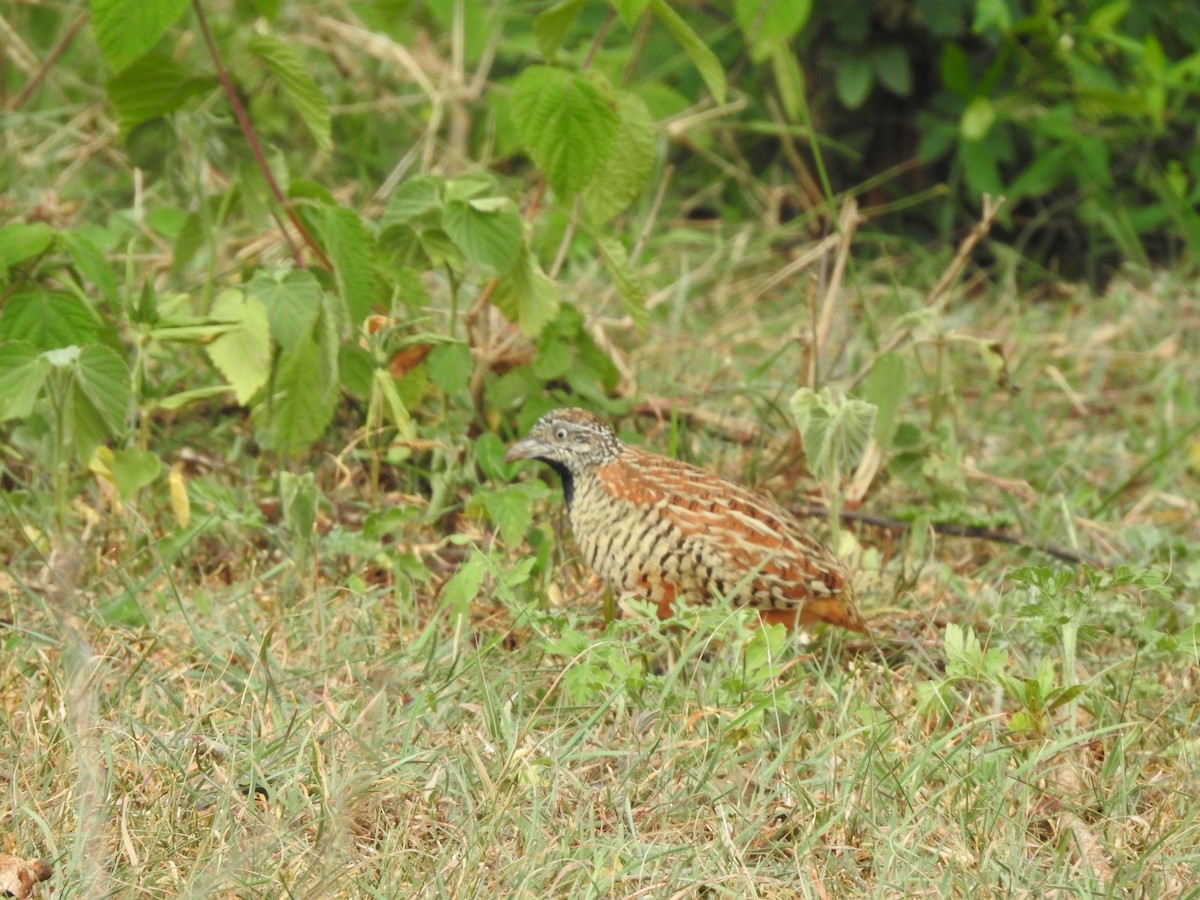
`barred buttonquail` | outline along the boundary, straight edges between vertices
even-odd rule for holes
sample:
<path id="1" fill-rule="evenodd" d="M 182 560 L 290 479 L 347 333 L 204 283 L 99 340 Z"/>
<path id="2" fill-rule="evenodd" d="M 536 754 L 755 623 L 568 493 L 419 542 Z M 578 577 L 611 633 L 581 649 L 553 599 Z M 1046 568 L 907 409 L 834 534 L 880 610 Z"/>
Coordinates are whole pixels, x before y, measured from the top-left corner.
<path id="1" fill-rule="evenodd" d="M 505 460 L 534 459 L 548 463 L 561 477 L 571 526 L 585 560 L 617 593 L 638 595 L 656 602 L 660 617 L 669 616 L 674 597 L 683 594 L 693 603 L 710 603 L 716 596 L 758 610 L 763 621 L 793 627 L 798 623 L 827 622 L 868 634 L 868 629 L 855 604 L 852 586 L 844 567 L 785 510 L 770 499 L 696 467 L 625 444 L 607 424 L 586 410 L 567 408 L 542 415 L 526 437 L 509 447 Z"/>

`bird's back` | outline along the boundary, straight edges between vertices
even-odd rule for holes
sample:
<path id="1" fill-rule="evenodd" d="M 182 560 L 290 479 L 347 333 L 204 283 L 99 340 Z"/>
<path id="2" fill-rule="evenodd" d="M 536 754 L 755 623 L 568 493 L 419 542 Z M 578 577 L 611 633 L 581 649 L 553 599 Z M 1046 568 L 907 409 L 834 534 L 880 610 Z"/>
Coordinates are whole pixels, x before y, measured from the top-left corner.
<path id="1" fill-rule="evenodd" d="M 824 621 L 864 632 L 868 629 L 857 611 L 849 578 L 843 566 L 786 511 L 769 498 L 685 463 L 626 445 L 613 461 L 597 466 L 576 481 L 569 519 L 586 562 L 618 590 L 643 593 L 666 614 L 676 596 L 684 594 L 694 603 L 708 603 L 717 595 L 758 610 L 769 620 L 796 622 Z"/>

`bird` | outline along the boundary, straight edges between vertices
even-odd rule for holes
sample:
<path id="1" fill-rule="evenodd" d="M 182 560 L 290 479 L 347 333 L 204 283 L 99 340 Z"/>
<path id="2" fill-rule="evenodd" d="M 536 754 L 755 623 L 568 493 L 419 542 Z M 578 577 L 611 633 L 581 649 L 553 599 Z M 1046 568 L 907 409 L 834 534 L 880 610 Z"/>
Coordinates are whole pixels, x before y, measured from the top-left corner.
<path id="1" fill-rule="evenodd" d="M 681 595 L 694 604 L 709 604 L 719 597 L 757 611 L 764 624 L 782 623 L 789 628 L 823 621 L 867 635 L 870 629 L 859 611 L 849 573 L 836 557 L 773 499 L 687 463 L 628 444 L 601 418 L 581 408 L 560 408 L 542 415 L 525 436 L 508 446 L 504 461 L 534 460 L 546 463 L 560 476 L 571 528 L 584 560 L 619 596 L 639 596 L 655 603 L 659 618 L 668 618 Z"/>

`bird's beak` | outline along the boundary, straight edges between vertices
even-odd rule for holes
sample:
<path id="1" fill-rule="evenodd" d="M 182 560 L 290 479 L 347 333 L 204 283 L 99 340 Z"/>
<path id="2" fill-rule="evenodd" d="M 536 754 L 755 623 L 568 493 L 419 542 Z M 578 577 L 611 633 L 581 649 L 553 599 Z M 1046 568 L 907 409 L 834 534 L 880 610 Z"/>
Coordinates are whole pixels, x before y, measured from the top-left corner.
<path id="1" fill-rule="evenodd" d="M 524 459 L 533 459 L 546 456 L 550 453 L 550 447 L 544 442 L 531 437 L 527 437 L 516 442 L 509 447 L 504 457 L 505 463 L 510 463 Z"/>

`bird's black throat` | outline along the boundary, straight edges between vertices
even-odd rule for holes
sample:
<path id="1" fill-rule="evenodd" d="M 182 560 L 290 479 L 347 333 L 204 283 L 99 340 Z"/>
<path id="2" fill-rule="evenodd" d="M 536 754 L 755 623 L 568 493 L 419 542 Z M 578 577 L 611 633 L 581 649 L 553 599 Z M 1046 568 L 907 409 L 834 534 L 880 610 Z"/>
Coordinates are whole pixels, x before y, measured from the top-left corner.
<path id="1" fill-rule="evenodd" d="M 560 476 L 561 480 L 565 503 L 569 511 L 573 499 L 574 487 L 573 476 L 570 470 L 561 461 L 544 458 L 538 458 L 542 461 L 546 463 Z"/>

